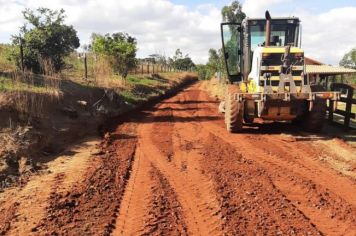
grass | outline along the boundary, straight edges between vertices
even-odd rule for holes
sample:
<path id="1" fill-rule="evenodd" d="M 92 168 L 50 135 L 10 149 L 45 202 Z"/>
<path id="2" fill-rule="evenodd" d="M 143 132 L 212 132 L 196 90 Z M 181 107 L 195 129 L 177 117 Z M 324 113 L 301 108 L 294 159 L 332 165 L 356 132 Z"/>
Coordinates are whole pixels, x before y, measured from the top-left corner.
<path id="1" fill-rule="evenodd" d="M 211 78 L 210 80 L 205 80 L 203 81 L 204 87 L 208 90 L 210 94 L 220 99 L 220 100 L 224 100 L 225 96 L 226 87 L 226 83 L 223 83 L 219 81 L 215 78 Z"/>
<path id="2" fill-rule="evenodd" d="M 153 78 L 147 74 L 130 74 L 124 79 L 115 72 L 111 66 L 110 59 L 102 57 L 96 57 L 92 53 L 87 53 L 87 62 L 88 78 L 84 79 L 85 75 L 84 58 L 79 56 L 78 53 L 72 53 L 65 58 L 65 67 L 60 74 L 56 74 L 51 68 L 51 64 L 48 64 L 48 71 L 44 74 L 60 78 L 69 80 L 85 89 L 98 88 L 112 90 L 119 94 L 128 106 L 139 104 L 161 94 L 167 89 L 180 81 L 182 72 L 172 72 L 160 73 L 160 75 Z M 20 78 L 23 76 L 16 75 L 17 78 L 12 78 L 0 77 L 0 92 L 12 92 L 19 96 L 23 93 L 51 95 L 62 93 L 66 91 L 60 91 L 59 84 L 53 85 L 52 83 L 59 83 L 59 79 L 52 80 L 51 77 L 46 78 L 43 85 L 38 85 L 33 82 L 32 74 L 28 78 Z M 16 71 L 16 65 L 7 59 L 10 54 L 12 49 L 10 45 L 0 44 L 0 71 Z M 21 110 L 25 110 L 25 104 L 21 104 Z"/>
<path id="3" fill-rule="evenodd" d="M 154 86 L 158 84 L 159 82 L 151 77 L 147 76 L 133 75 L 127 75 L 129 76 L 125 79 L 129 84 L 136 85 L 153 86 Z"/>
<path id="4" fill-rule="evenodd" d="M 123 98 L 126 103 L 134 105 L 148 100 L 149 98 L 157 96 L 163 93 L 165 89 L 163 88 L 167 88 L 178 81 L 180 78 L 179 73 L 165 73 L 160 75 L 160 79 L 153 78 L 149 76 L 143 75 L 129 75 L 125 80 L 125 87 L 119 91 L 120 94 Z"/>
<path id="5" fill-rule="evenodd" d="M 142 97 L 141 97 L 136 94 L 131 90 L 124 90 L 120 92 L 120 94 L 125 102 L 126 102 L 126 104 L 130 105 L 134 106 L 133 105 L 143 101 L 147 100 L 146 98 Z"/>
<path id="6" fill-rule="evenodd" d="M 34 85 L 27 83 L 16 81 L 10 78 L 2 77 L 0 75 L 0 92 L 23 92 L 42 93 L 48 93 L 49 89 L 48 88 L 44 86 Z"/>
<path id="7" fill-rule="evenodd" d="M 63 75 L 70 78 L 84 78 L 85 76 L 84 58 L 83 57 L 79 57 L 77 53 L 72 53 L 64 59 L 66 66 L 66 67 L 62 72 Z M 88 78 L 94 78 L 95 76 L 94 68 L 95 62 L 95 57 L 90 54 L 87 55 L 87 60 Z"/>

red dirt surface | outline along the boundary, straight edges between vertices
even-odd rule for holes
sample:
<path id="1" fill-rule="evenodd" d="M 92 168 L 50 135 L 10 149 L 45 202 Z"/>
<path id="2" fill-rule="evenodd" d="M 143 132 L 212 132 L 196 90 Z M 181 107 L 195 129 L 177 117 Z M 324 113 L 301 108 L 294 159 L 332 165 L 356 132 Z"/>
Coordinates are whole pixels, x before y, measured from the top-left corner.
<path id="1" fill-rule="evenodd" d="M 299 131 L 298 127 L 282 123 L 258 124 L 244 127 L 243 134 L 230 134 L 225 130 L 223 116 L 217 113 L 218 102 L 207 94 L 198 83 L 157 105 L 152 109 L 140 112 L 117 124 L 113 131 L 106 134 L 99 146 L 99 151 L 93 154 L 93 164 L 81 172 L 81 179 L 70 187 L 65 187 L 66 172 L 55 175 L 49 193 L 36 197 L 46 202 L 42 208 L 37 209 L 40 220 L 36 226 L 25 230 L 27 225 L 22 223 L 23 231 L 35 235 L 176 235 L 356 235 L 356 183 L 354 169 L 343 170 L 340 165 L 354 165 L 356 159 L 355 148 L 340 140 L 324 135 L 316 136 Z M 27 200 L 20 198 L 12 201 L 1 201 L 10 197 L 6 191 L 0 195 L 0 234 L 11 234 L 14 221 L 21 229 L 21 223 L 17 219 L 25 216 L 18 210 Z"/>

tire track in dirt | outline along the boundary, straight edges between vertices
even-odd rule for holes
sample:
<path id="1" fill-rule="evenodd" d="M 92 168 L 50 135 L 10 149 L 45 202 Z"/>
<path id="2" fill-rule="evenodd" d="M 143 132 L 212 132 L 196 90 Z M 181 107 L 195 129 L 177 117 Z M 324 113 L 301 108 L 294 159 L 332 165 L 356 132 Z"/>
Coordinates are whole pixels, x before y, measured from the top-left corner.
<path id="1" fill-rule="evenodd" d="M 184 215 L 184 220 L 187 224 L 187 227 L 189 234 L 196 235 L 210 235 L 217 230 L 214 225 L 215 221 L 210 224 L 211 217 L 207 215 L 203 215 L 199 206 L 201 203 L 201 199 L 197 197 L 194 193 L 196 193 L 196 188 L 193 183 L 189 182 L 175 165 L 167 160 L 161 153 L 155 145 L 150 138 L 150 134 L 152 131 L 152 127 L 149 125 L 142 125 L 139 132 L 141 133 L 142 141 L 145 144 L 140 146 L 142 153 L 145 153 L 146 157 L 150 159 L 155 167 L 159 170 L 168 181 L 176 193 L 179 201 L 182 206 L 182 210 Z M 199 183 L 200 186 L 203 183 Z"/>
<path id="2" fill-rule="evenodd" d="M 132 172 L 120 207 L 120 213 L 116 221 L 116 229 L 112 235 L 187 235 L 187 230 L 181 210 L 181 205 L 177 199 L 176 194 L 165 177 L 154 165 L 151 158 L 146 155 L 142 147 L 145 143 L 142 138 L 140 133 Z M 159 155 L 165 158 L 165 161 L 171 162 L 173 157 L 172 140 L 171 134 L 173 130 L 172 117 L 172 112 L 168 109 L 163 109 L 147 115 L 152 116 L 159 114 L 160 121 L 154 124 L 154 136 L 149 135 L 153 142 L 162 147 L 159 151 Z"/>
<path id="3" fill-rule="evenodd" d="M 151 199 L 149 213 L 146 220 L 146 229 L 143 235 L 188 235 L 187 230 L 186 223 L 184 222 L 181 205 L 177 199 L 176 194 L 165 177 L 161 174 L 159 170 L 153 166 L 151 167 L 150 174 L 151 178 L 155 184 L 151 189 L 153 198 Z"/>
<path id="4" fill-rule="evenodd" d="M 221 213 L 220 215 L 221 210 L 212 181 L 204 175 L 204 170 L 200 164 L 201 159 L 203 158 L 200 153 L 203 148 L 203 141 L 205 138 L 202 131 L 204 128 L 203 120 L 208 117 L 202 117 L 198 114 L 200 109 L 196 103 L 191 103 L 191 100 L 196 100 L 199 95 L 199 91 L 192 92 L 190 88 L 183 93 L 178 96 L 179 102 L 173 111 L 175 121 L 174 128 L 173 142 L 175 153 L 174 158 L 180 160 L 178 167 L 180 167 L 182 173 L 191 185 L 192 191 L 196 198 L 196 202 L 199 209 L 200 215 L 209 227 L 211 231 L 208 233 L 218 235 L 224 233 L 222 226 L 223 223 Z M 197 95 L 191 99 L 187 97 L 187 93 Z M 179 122 L 183 118 L 192 120 L 188 122 Z M 199 123 L 193 121 L 196 119 L 199 120 Z"/>
<path id="5" fill-rule="evenodd" d="M 151 165 L 148 159 L 141 153 L 138 143 L 130 178 L 126 186 L 124 195 L 120 204 L 120 209 L 119 214 L 116 221 L 115 228 L 113 235 L 142 235 L 145 230 L 145 221 L 148 214 L 148 209 L 150 201 L 151 195 L 151 190 L 153 183 L 149 175 Z"/>
<path id="6" fill-rule="evenodd" d="M 161 105 L 157 107 L 157 111 L 150 117 L 149 117 L 139 126 L 138 131 L 140 139 L 140 152 L 146 156 L 159 171 L 172 188 L 176 195 L 178 200 L 181 205 L 188 232 L 193 235 L 222 235 L 221 226 L 218 219 L 219 209 L 212 207 L 215 196 L 211 197 L 212 190 L 209 186 L 208 181 L 202 178 L 198 178 L 198 166 L 190 166 L 196 172 L 192 179 L 181 165 L 176 163 L 181 163 L 182 155 L 179 150 L 181 148 L 180 143 L 177 143 L 178 137 L 175 131 L 177 127 L 174 126 L 174 134 L 169 134 L 173 129 L 169 128 L 163 137 L 157 130 L 157 123 L 165 122 L 171 119 L 171 109 L 174 114 L 176 109 L 180 109 L 179 105 L 176 105 L 178 99 L 185 99 L 179 96 L 173 98 L 166 101 Z M 182 122 L 189 121 L 190 117 L 177 116 L 173 116 L 174 122 Z M 174 150 L 172 159 L 166 157 L 166 155 L 172 153 L 165 150 Z M 161 141 L 172 139 L 174 143 Z M 190 168 L 189 163 L 186 168 Z"/>

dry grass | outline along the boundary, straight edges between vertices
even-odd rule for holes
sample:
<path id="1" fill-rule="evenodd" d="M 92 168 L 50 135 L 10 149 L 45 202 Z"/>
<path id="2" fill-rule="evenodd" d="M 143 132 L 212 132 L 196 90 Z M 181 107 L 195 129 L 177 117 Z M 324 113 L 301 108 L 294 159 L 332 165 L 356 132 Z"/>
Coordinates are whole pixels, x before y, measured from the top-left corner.
<path id="1" fill-rule="evenodd" d="M 43 117 L 43 106 L 47 103 L 59 100 L 61 96 L 60 87 L 60 76 L 54 72 L 53 67 L 48 61 L 41 61 L 41 65 L 44 75 L 42 76 L 35 75 L 27 70 L 25 73 L 15 72 L 12 78 L 0 78 L 0 91 L 3 92 L 4 101 L 6 97 L 7 104 L 15 110 L 29 118 L 34 117 Z"/>
<path id="2" fill-rule="evenodd" d="M 94 85 L 99 87 L 108 88 L 125 88 L 126 86 L 125 80 L 120 77 L 120 76 L 116 75 L 111 65 L 111 59 L 108 57 L 98 57 L 94 63 L 94 72 L 93 70 L 94 78 Z"/>
<path id="3" fill-rule="evenodd" d="M 211 78 L 213 79 L 203 81 L 203 85 L 205 90 L 206 90 L 212 95 L 220 99 L 221 100 L 223 100 L 225 96 L 226 84 L 218 81 L 216 78 Z"/>

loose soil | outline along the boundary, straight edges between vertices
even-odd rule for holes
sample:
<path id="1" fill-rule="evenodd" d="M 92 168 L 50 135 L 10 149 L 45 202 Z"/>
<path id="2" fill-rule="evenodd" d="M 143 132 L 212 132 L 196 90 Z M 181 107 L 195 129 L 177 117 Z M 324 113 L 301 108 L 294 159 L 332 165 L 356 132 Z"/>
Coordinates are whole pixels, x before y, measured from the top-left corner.
<path id="1" fill-rule="evenodd" d="M 241 134 L 231 134 L 226 131 L 223 116 L 218 113 L 218 101 L 207 94 L 201 84 L 197 83 L 149 109 L 112 121 L 112 128 L 102 139 L 72 147 L 66 156 L 54 160 L 48 172 L 31 178 L 25 186 L 8 189 L 0 194 L 0 234 L 11 235 L 172 235 L 356 235 L 356 188 L 355 167 L 356 159 L 355 148 L 342 140 L 325 134 L 315 135 L 303 132 L 299 128 L 286 123 L 261 123 L 245 126 Z"/>

